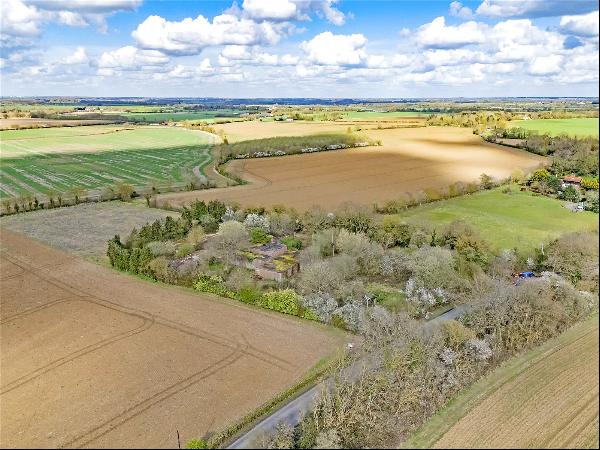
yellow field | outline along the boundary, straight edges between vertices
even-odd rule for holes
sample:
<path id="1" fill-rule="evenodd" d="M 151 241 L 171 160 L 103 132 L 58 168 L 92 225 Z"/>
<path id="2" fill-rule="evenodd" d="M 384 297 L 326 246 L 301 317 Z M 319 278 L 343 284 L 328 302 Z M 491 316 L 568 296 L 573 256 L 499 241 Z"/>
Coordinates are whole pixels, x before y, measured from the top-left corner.
<path id="1" fill-rule="evenodd" d="M 235 122 L 217 125 L 212 126 L 218 131 L 223 131 L 230 142 L 235 142 L 245 140 L 258 139 L 283 136 L 296 136 L 316 134 L 331 132 L 345 132 L 348 127 L 359 127 L 366 130 L 375 128 L 380 124 L 385 127 L 394 126 L 414 126 L 424 124 L 424 119 L 412 118 L 390 121 L 386 120 L 371 121 L 351 120 L 331 122 L 304 122 L 300 121 L 290 122 L 281 122 L 277 121 L 263 122 L 257 121 Z"/>
<path id="2" fill-rule="evenodd" d="M 522 151 L 487 143 L 467 129 L 443 127 L 370 130 L 364 132 L 371 138 L 381 140 L 383 146 L 377 146 L 282 157 L 236 160 L 229 163 L 226 169 L 251 182 L 251 184 L 221 189 L 165 194 L 158 197 L 159 205 L 167 202 L 172 206 L 180 206 L 196 199 L 237 202 L 244 206 L 269 206 L 281 204 L 301 210 L 317 205 L 327 208 L 334 208 L 346 201 L 362 204 L 370 204 L 398 198 L 403 192 L 414 192 L 428 188 L 444 188 L 457 181 L 469 182 L 476 181 L 483 172 L 497 178 L 508 177 L 515 168 L 530 170 L 545 162 L 545 158 Z M 282 135 L 286 133 L 298 135 L 319 124 L 274 123 L 247 122 L 235 124 L 237 133 L 255 131 L 254 137 L 261 137 L 263 133 Z M 325 128 L 334 124 L 323 124 Z"/>
<path id="3" fill-rule="evenodd" d="M 405 447 L 467 448 L 598 448 L 599 365 L 598 315 L 572 328 L 562 335 L 540 347 L 515 358 L 463 393 L 444 410 L 427 424 L 407 443 Z"/>

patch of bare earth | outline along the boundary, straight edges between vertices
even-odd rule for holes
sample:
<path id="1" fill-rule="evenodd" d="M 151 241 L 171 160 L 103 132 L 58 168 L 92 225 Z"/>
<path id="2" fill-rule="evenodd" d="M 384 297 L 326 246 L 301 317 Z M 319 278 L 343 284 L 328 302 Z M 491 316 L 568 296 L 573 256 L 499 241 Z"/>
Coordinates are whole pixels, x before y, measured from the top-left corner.
<path id="1" fill-rule="evenodd" d="M 468 182 L 476 181 L 483 172 L 497 178 L 508 177 L 514 169 L 521 168 L 526 170 L 534 168 L 546 160 L 542 157 L 514 149 L 485 142 L 468 129 L 444 127 L 423 127 L 398 129 L 368 130 L 367 134 L 374 139 L 380 139 L 384 145 L 369 147 L 290 156 L 231 161 L 226 169 L 248 180 L 251 184 L 220 189 L 159 195 L 158 203 L 180 206 L 197 199 L 205 200 L 216 199 L 235 202 L 248 206 L 283 204 L 301 210 L 317 205 L 327 208 L 333 208 L 346 201 L 365 204 L 380 203 L 396 198 L 404 192 L 414 192 L 428 188 L 444 188 L 457 181 Z M 296 124 L 289 123 L 290 128 Z"/>
<path id="2" fill-rule="evenodd" d="M 596 323 L 596 327 L 565 345 L 553 350 L 544 358 L 503 385 L 491 395 L 487 397 L 458 422 L 437 441 L 436 448 L 597 448 L 598 442 L 599 393 L 598 389 L 599 367 L 598 346 L 598 328 Z"/>
<path id="3" fill-rule="evenodd" d="M 0 309 L 1 313 L 0 380 L 0 440 L 3 448 L 39 447 L 154 448 L 176 447 L 178 429 L 183 442 L 221 430 L 298 381 L 307 370 L 340 345 L 339 339 L 321 327 L 283 315 L 258 310 L 208 295 L 198 295 L 178 289 L 153 284 L 115 272 L 47 247 L 19 234 L 2 229 L 0 260 Z"/>

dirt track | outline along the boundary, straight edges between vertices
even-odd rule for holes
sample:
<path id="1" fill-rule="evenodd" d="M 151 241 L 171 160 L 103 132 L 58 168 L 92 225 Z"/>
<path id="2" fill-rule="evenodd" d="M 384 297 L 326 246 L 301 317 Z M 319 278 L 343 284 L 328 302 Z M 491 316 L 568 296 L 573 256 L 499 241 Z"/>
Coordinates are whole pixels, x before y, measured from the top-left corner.
<path id="1" fill-rule="evenodd" d="M 443 188 L 457 181 L 469 182 L 477 180 L 483 172 L 498 178 L 509 176 L 515 168 L 531 169 L 544 162 L 544 158 L 518 150 L 486 143 L 468 129 L 428 127 L 368 131 L 369 137 L 382 140 L 383 146 L 270 158 L 232 161 L 227 169 L 249 180 L 252 184 L 221 189 L 167 194 L 159 196 L 159 204 L 169 203 L 173 206 L 179 206 L 195 199 L 234 201 L 246 206 L 282 204 L 302 210 L 317 205 L 327 208 L 333 208 L 345 201 L 367 204 L 379 203 L 396 198 L 403 192 L 413 192 L 427 188 Z M 294 127 L 295 123 L 289 123 L 288 128 Z"/>
<path id="2" fill-rule="evenodd" d="M 222 429 L 297 381 L 305 371 L 341 343 L 341 339 L 318 326 L 278 314 L 251 309 L 236 303 L 152 284 L 123 275 L 44 246 L 20 235 L 2 229 L 0 262 L 1 276 L 1 330 L 0 444 L 4 447 L 176 447 L 176 429 L 181 433 L 182 442 Z"/>

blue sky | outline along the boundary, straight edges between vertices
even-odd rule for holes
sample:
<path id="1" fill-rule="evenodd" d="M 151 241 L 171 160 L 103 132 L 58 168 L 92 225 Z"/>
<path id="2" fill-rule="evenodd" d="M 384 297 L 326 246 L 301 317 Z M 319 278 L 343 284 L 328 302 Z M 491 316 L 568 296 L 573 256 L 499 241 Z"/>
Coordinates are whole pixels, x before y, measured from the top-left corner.
<path id="1" fill-rule="evenodd" d="M 5 0 L 1 1 L 2 95 L 179 96 L 260 97 L 445 97 L 468 96 L 598 96 L 598 1 L 585 0 L 490 0 L 468 1 L 250 0 L 226 1 L 122 0 Z"/>

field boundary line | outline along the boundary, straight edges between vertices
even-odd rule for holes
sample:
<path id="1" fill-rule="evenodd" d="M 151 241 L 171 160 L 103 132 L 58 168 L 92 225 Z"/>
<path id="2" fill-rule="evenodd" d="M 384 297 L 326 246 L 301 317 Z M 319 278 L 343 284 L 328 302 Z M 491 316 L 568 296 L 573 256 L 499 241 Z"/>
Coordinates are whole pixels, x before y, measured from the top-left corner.
<path id="1" fill-rule="evenodd" d="M 587 328 L 591 326 L 592 328 L 576 338 L 563 341 L 555 347 L 550 347 L 549 341 L 518 354 L 493 369 L 474 383 L 460 390 L 433 416 L 400 444 L 400 448 L 430 448 L 438 441 L 456 424 L 485 399 L 519 376 L 526 370 L 537 366 L 550 356 L 566 347 L 576 343 L 592 334 L 598 332 L 594 326 L 597 321 L 597 314 L 593 314 L 582 322 L 575 324 L 551 340 L 559 340 L 561 336 L 577 327 Z M 512 369 L 513 373 L 508 376 L 501 377 L 490 385 L 486 387 L 473 398 L 460 399 L 481 384 L 485 384 L 486 380 L 494 375 L 495 371 Z M 420 431 L 431 427 L 435 424 L 442 431 L 422 441 L 414 442 Z M 453 408 L 463 409 L 459 417 L 443 420 Z M 525 359 L 519 362 L 528 352 L 538 352 L 529 360 Z M 545 351 L 543 347 L 548 347 Z"/>

